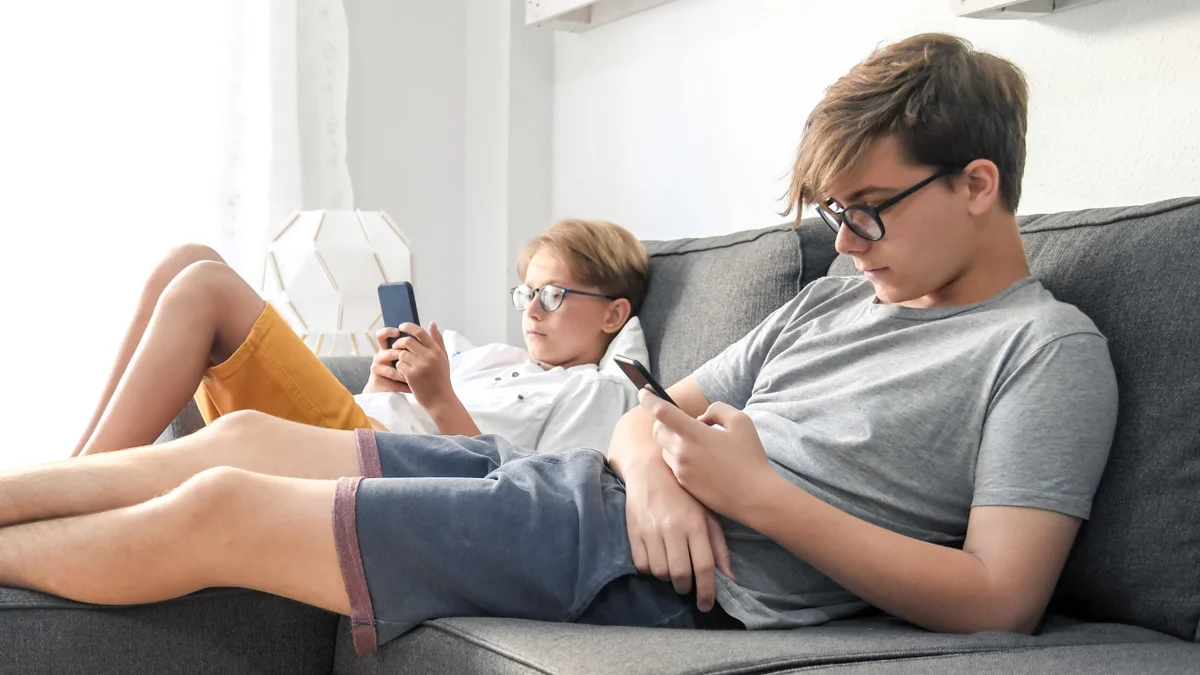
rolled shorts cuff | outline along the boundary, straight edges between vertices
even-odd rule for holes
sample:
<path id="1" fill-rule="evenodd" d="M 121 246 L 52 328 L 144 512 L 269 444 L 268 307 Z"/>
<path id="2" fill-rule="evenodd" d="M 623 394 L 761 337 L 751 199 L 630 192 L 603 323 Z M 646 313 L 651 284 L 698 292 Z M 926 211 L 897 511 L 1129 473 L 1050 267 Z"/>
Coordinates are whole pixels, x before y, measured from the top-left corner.
<path id="1" fill-rule="evenodd" d="M 361 473 L 363 478 L 382 478 L 382 469 L 375 431 L 371 429 L 360 428 L 355 431 L 357 451 Z"/>
<path id="2" fill-rule="evenodd" d="M 356 495 L 363 477 L 347 477 L 339 479 L 336 487 L 333 507 L 335 544 L 344 585 L 350 604 L 350 619 L 355 652 L 361 655 L 376 651 L 378 644 L 375 615 L 368 589 L 361 551 L 358 540 L 356 516 Z"/>

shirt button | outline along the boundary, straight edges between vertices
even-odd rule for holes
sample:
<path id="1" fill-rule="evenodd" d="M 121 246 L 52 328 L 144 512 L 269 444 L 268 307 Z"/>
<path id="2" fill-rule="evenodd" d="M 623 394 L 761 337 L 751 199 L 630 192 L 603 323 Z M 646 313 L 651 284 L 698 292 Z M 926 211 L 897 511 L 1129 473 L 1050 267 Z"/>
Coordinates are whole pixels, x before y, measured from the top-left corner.
<path id="1" fill-rule="evenodd" d="M 524 400 L 524 396 L 522 395 L 518 395 L 517 398 L 519 401 L 523 401 Z"/>
<path id="2" fill-rule="evenodd" d="M 518 375 L 518 373 L 517 372 L 513 372 L 512 375 L 512 377 L 517 377 Z"/>
<path id="3" fill-rule="evenodd" d="M 496 377 L 495 380 L 496 381 L 498 382 L 501 381 L 502 378 L 500 377 Z"/>

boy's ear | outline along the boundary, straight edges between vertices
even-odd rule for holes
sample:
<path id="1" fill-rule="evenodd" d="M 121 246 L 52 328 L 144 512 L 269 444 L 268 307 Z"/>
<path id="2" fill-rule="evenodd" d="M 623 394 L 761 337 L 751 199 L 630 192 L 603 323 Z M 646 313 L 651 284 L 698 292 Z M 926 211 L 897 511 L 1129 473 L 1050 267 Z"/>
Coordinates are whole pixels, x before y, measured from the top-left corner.
<path id="1" fill-rule="evenodd" d="M 612 334 L 619 332 L 626 322 L 630 315 L 632 310 L 631 303 L 626 298 L 620 298 L 610 302 L 602 329 L 605 333 Z"/>
<path id="2" fill-rule="evenodd" d="M 968 211 L 973 215 L 982 215 L 990 210 L 999 197 L 1000 187 L 999 172 L 998 168 L 992 161 L 983 159 L 973 161 L 966 166 L 963 171 L 963 176 L 968 192 Z"/>

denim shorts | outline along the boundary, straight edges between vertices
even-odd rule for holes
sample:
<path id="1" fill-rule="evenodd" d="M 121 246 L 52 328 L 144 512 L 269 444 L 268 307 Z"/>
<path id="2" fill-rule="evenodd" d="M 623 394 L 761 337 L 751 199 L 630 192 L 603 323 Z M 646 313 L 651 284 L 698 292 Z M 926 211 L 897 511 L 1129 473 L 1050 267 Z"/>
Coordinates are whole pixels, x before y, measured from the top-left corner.
<path id="1" fill-rule="evenodd" d="M 689 628 L 704 627 L 736 628 L 724 613 L 701 614 L 695 608 L 694 595 L 678 596 L 670 583 L 637 573 L 632 561 L 625 522 L 625 488 L 598 451 L 583 449 L 552 455 L 536 455 L 517 450 L 498 436 L 464 437 L 395 435 L 360 429 L 356 433 L 362 477 L 340 479 L 334 502 L 334 527 L 340 565 L 351 608 L 351 621 L 356 652 L 367 653 L 429 619 L 458 616 L 499 617 L 606 625 Z"/>

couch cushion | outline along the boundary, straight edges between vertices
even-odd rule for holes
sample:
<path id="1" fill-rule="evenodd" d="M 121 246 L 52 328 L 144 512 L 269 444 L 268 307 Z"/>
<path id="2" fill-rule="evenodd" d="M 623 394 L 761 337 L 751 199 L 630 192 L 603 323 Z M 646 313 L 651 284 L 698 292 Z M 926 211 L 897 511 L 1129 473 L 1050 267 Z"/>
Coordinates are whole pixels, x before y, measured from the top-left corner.
<path id="1" fill-rule="evenodd" d="M 1120 389 L 1120 408 L 1113 449 L 1094 502 L 1090 521 L 1084 525 L 1056 592 L 1056 608 L 1088 619 L 1131 623 L 1157 629 L 1182 638 L 1200 641 L 1200 198 L 1184 198 L 1147 205 L 1023 217 L 1020 226 L 1032 271 L 1057 298 L 1081 308 L 1108 338 Z M 853 272 L 852 262 L 842 256 L 831 266 L 830 274 Z"/>
<path id="2" fill-rule="evenodd" d="M 1149 656 L 1161 652 L 1173 659 L 1184 653 L 1200 664 L 1200 646 L 1179 641 L 1158 633 L 1129 626 L 1081 623 L 1052 617 L 1042 635 L 1034 637 L 1005 633 L 984 633 L 970 636 L 930 633 L 894 619 L 878 618 L 835 622 L 822 626 L 784 631 L 706 631 L 586 626 L 503 619 L 444 619 L 427 624 L 387 644 L 374 654 L 356 657 L 348 628 L 341 626 L 334 671 L 339 675 L 389 675 L 408 672 L 547 674 L 574 673 L 715 673 L 792 671 L 827 664 L 851 664 L 894 659 L 929 659 L 952 654 L 987 654 L 1029 652 L 1067 645 L 1142 645 Z M 1031 666 L 1027 672 L 1060 672 Z"/>
<path id="3" fill-rule="evenodd" d="M 84 605 L 29 591 L 0 588 L 0 673 L 111 674 L 129 675 L 183 672 L 223 674 L 250 673 L 328 674 L 332 667 L 338 616 L 291 601 L 253 591 L 218 589 L 195 594 L 174 601 L 135 607 L 101 607 Z"/>
<path id="4" fill-rule="evenodd" d="M 639 315 L 644 327 L 650 355 L 649 369 L 666 386 L 678 381 L 745 334 L 814 279 L 823 276 L 835 254 L 832 245 L 834 234 L 818 219 L 808 219 L 796 227 L 786 225 L 707 238 L 644 242 L 651 256 L 651 277 L 645 301 Z"/>
<path id="5" fill-rule="evenodd" d="M 1191 644 L 1177 643 L 1172 644 L 1096 645 L 1059 647 L 952 655 L 925 656 L 887 659 L 850 665 L 837 664 L 805 669 L 805 674 L 850 675 L 910 675 L 915 672 L 924 675 L 1009 675 L 1027 673 L 1062 675 L 1150 675 L 1198 673 L 1198 647 Z"/>

